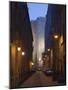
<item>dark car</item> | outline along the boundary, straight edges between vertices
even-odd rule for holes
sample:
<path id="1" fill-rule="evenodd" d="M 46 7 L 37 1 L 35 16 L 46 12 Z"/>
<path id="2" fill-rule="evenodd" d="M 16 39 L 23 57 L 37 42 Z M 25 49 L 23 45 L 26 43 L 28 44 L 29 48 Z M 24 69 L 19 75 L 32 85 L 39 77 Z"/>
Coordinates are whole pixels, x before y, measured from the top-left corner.
<path id="1" fill-rule="evenodd" d="M 51 69 L 47 69 L 45 72 L 46 75 L 53 75 L 54 73 L 55 72 Z"/>

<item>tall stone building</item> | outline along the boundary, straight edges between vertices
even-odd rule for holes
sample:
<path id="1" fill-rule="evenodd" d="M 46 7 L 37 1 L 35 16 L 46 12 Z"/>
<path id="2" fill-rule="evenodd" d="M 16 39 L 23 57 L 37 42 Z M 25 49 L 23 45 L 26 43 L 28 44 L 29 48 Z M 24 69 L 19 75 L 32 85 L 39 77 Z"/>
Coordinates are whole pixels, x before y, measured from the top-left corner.
<path id="1" fill-rule="evenodd" d="M 23 3 L 21 2 L 10 2 L 10 88 L 13 88 L 18 87 L 18 86 L 22 79 L 23 82 L 25 78 L 26 79 L 28 75 L 30 72 L 30 63 L 32 60 L 32 55 L 33 47 L 32 45 L 33 39 L 31 27 L 29 17 L 27 5 L 24 1 Z"/>
<path id="2" fill-rule="evenodd" d="M 43 51 L 44 53 L 45 47 L 45 42 L 44 44 L 45 40 L 44 36 L 45 34 L 44 35 L 45 31 L 45 17 L 39 17 L 35 20 L 30 22 L 32 23 L 31 24 L 33 35 L 33 41 L 34 39 L 33 44 L 34 48 L 33 51 L 34 49 L 33 54 L 33 58 L 35 62 L 36 56 L 38 61 L 42 56 Z"/>
<path id="3" fill-rule="evenodd" d="M 65 41 L 66 37 L 65 38 L 66 34 L 66 6 L 64 5 L 60 5 L 50 4 L 49 3 L 48 8 L 46 19 L 45 32 L 45 50 L 48 56 L 49 54 L 47 53 L 50 53 L 49 64 L 50 64 L 50 68 L 52 68 L 56 74 L 57 76 L 57 74 L 62 77 L 60 81 L 63 82 L 61 81 L 65 82 L 65 76 L 66 68 L 65 70 L 66 62 L 65 64 L 66 60 L 66 57 L 65 59 L 66 55 L 66 51 L 65 53 L 66 49 L 66 39 Z M 50 52 L 48 52 L 48 49 L 50 49 Z"/>

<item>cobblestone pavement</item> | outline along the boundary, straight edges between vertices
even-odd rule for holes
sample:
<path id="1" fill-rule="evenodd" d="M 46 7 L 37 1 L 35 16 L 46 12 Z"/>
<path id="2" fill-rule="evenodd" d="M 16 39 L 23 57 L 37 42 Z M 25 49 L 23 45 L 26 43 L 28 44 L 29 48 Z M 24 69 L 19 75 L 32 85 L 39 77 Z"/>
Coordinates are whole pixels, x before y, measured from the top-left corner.
<path id="1" fill-rule="evenodd" d="M 20 87 L 35 87 L 40 86 L 38 87 L 45 86 L 49 86 L 58 85 L 58 83 L 54 81 L 52 81 L 52 77 L 51 76 L 47 76 L 41 71 L 36 71 L 36 73 L 35 73 L 30 77 L 23 83 L 22 83 Z"/>

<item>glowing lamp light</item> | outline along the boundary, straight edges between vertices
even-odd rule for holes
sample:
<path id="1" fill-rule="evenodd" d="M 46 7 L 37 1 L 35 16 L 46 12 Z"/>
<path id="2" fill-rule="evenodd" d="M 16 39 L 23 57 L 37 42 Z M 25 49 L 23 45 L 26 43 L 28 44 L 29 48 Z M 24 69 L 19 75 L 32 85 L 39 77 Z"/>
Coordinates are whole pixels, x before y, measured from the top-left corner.
<path id="1" fill-rule="evenodd" d="M 34 65 L 33 61 L 31 64 Z"/>
<path id="2" fill-rule="evenodd" d="M 49 47 L 47 51 L 48 51 L 49 53 L 50 49 Z"/>
<path id="3" fill-rule="evenodd" d="M 21 51 L 21 47 L 18 47 L 17 50 L 20 51 Z"/>
<path id="4" fill-rule="evenodd" d="M 58 39 L 58 35 L 54 35 L 54 38 L 57 39 Z"/>
<path id="5" fill-rule="evenodd" d="M 39 58 L 39 61 L 41 61 L 41 58 Z"/>
<path id="6" fill-rule="evenodd" d="M 26 55 L 25 54 L 25 52 L 22 52 L 22 56 Z"/>

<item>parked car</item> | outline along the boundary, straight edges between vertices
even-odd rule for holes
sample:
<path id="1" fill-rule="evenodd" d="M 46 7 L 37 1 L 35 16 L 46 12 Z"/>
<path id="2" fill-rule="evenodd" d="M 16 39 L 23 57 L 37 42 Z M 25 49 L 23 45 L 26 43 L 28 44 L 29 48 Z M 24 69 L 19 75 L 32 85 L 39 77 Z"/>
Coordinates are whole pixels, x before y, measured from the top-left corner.
<path id="1" fill-rule="evenodd" d="M 54 73 L 55 72 L 51 69 L 47 69 L 45 72 L 46 75 L 53 75 Z"/>

